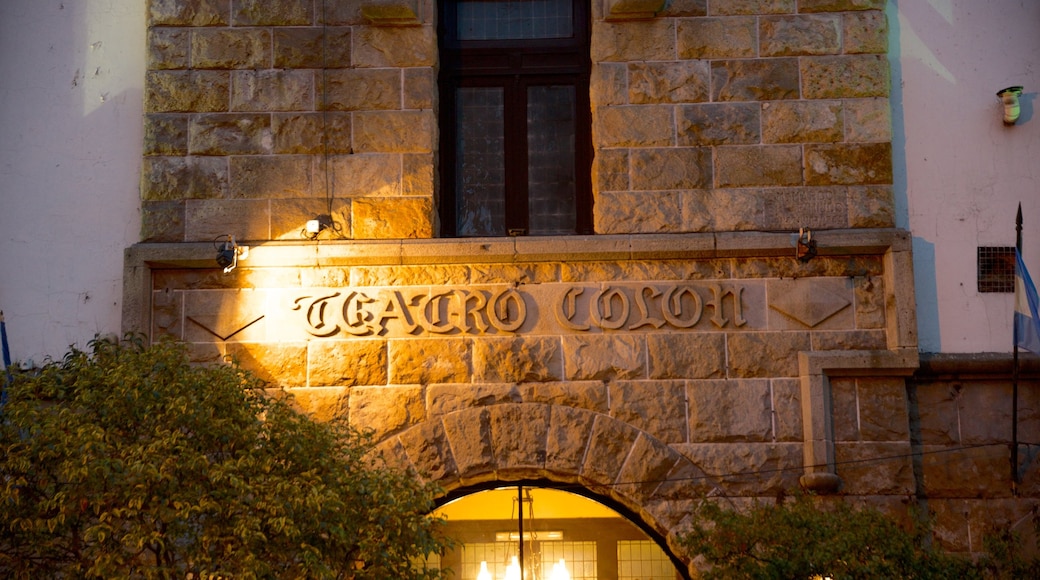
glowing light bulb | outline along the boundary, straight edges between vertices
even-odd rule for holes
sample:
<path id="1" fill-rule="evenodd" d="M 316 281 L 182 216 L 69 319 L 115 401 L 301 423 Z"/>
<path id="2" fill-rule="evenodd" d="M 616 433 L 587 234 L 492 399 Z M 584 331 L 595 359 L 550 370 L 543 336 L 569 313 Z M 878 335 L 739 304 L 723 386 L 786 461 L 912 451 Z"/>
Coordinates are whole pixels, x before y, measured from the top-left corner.
<path id="1" fill-rule="evenodd" d="M 488 569 L 486 561 L 480 561 L 480 569 L 477 576 L 477 580 L 493 580 L 491 575 Z"/>
<path id="2" fill-rule="evenodd" d="M 520 567 L 517 556 L 513 556 L 511 562 L 507 568 L 505 576 L 505 580 L 522 580 Z"/>
<path id="3" fill-rule="evenodd" d="M 553 567 L 550 575 L 549 580 L 571 580 L 571 576 L 565 565 L 565 561 L 562 557 Z"/>

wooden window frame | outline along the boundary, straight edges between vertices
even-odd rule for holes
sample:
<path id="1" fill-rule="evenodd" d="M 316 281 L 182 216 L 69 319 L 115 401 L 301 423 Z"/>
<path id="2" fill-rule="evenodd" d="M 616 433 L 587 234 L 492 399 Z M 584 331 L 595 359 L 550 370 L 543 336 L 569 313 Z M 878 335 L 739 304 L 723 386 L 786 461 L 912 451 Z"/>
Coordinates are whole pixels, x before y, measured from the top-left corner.
<path id="1" fill-rule="evenodd" d="M 589 45 L 590 25 L 589 6 L 586 0 L 573 0 L 573 35 L 569 38 L 490 40 L 458 40 L 456 25 L 456 1 L 441 0 L 438 30 L 440 57 L 439 92 L 440 147 L 439 152 L 440 191 L 439 204 L 442 237 L 457 237 L 456 156 L 456 89 L 462 87 L 500 87 L 504 89 L 505 107 L 505 235 L 526 235 L 529 231 L 527 133 L 527 88 L 531 86 L 560 85 L 575 87 L 575 234 L 593 234 L 591 172 L 593 153 L 591 138 L 591 107 L 589 97 L 590 62 Z"/>

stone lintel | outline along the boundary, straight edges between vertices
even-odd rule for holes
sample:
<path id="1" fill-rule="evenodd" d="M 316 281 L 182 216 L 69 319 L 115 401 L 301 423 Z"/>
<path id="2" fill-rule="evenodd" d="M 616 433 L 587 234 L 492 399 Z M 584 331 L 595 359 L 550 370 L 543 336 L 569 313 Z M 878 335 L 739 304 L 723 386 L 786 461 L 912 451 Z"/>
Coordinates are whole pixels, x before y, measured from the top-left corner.
<path id="1" fill-rule="evenodd" d="M 665 0 L 605 0 L 605 6 L 606 20 L 611 21 L 617 21 L 647 19 L 652 18 L 664 9 L 666 3 Z"/>
<path id="2" fill-rule="evenodd" d="M 415 0 L 368 0 L 361 5 L 361 14 L 365 21 L 374 26 L 392 27 L 397 26 L 415 26 L 421 24 L 417 9 Z"/>

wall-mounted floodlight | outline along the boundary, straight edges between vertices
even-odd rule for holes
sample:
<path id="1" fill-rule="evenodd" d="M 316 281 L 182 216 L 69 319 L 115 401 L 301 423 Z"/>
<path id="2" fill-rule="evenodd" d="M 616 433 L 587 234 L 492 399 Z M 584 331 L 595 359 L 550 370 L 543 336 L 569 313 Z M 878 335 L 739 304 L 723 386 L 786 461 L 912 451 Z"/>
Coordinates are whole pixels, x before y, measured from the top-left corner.
<path id="1" fill-rule="evenodd" d="M 1019 98 L 1023 91 L 1023 86 L 1011 86 L 996 93 L 1003 103 L 1003 123 L 1008 126 L 1015 124 L 1020 115 L 1020 105 Z"/>
<path id="2" fill-rule="evenodd" d="M 221 244 L 217 245 L 217 254 L 215 259 L 218 266 L 222 268 L 224 273 L 228 273 L 236 268 L 240 258 L 245 259 L 248 255 L 249 246 L 241 246 L 237 245 L 233 235 L 227 234 L 225 241 Z"/>

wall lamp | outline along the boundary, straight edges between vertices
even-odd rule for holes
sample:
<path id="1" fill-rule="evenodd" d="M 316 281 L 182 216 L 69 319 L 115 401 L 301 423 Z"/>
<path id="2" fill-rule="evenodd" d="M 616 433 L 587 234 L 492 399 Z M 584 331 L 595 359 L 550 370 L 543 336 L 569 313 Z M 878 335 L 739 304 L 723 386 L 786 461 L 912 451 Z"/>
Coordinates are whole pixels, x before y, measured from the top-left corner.
<path id="1" fill-rule="evenodd" d="M 1020 105 L 1019 98 L 1023 91 L 1023 86 L 1012 86 L 1001 90 L 996 93 L 1003 103 L 1003 121 L 1004 125 L 1009 126 L 1014 125 L 1020 116 Z"/>
<path id="2" fill-rule="evenodd" d="M 239 259 L 245 259 L 248 257 L 249 247 L 237 245 L 233 235 L 228 234 L 223 242 L 219 244 L 220 235 L 215 241 L 215 246 L 217 253 L 215 260 L 218 266 L 222 268 L 224 273 L 229 273 L 237 267 Z"/>

